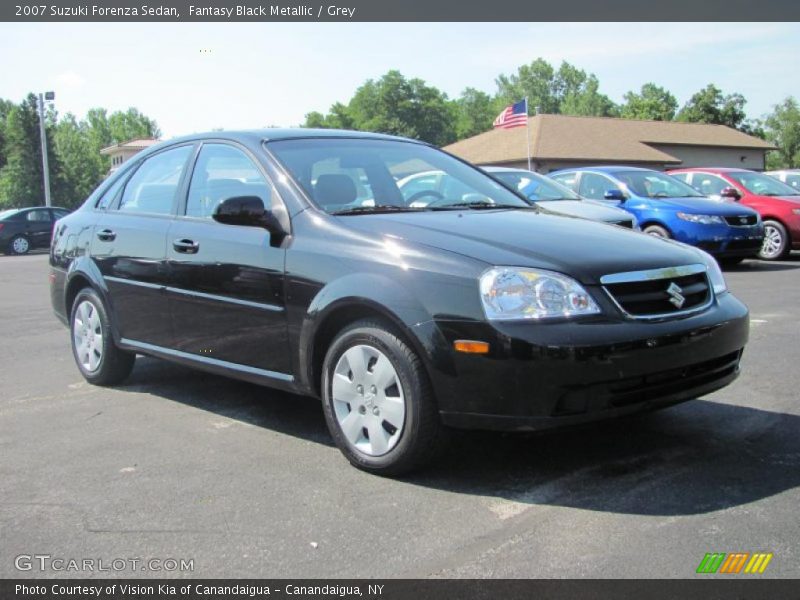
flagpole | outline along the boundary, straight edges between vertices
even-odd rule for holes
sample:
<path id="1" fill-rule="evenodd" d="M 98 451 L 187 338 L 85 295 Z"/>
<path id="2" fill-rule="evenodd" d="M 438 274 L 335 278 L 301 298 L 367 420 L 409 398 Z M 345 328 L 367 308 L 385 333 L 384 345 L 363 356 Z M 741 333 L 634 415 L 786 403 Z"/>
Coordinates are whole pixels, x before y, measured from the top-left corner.
<path id="1" fill-rule="evenodd" d="M 528 98 L 526 95 L 525 100 L 526 128 L 527 154 L 528 171 L 531 171 L 531 161 L 530 138 L 530 130 L 528 108 Z"/>

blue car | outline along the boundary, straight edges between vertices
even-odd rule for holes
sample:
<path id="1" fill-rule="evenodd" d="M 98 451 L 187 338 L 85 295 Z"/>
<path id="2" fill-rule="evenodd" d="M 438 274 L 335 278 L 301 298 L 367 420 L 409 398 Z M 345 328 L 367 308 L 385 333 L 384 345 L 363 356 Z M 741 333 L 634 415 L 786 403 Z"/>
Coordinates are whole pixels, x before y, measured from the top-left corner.
<path id="1" fill-rule="evenodd" d="M 550 173 L 550 177 L 589 199 L 603 201 L 628 211 L 636 217 L 643 232 L 656 236 L 673 239 L 701 248 L 727 264 L 734 264 L 745 258 L 754 257 L 761 247 L 764 234 L 763 224 L 757 212 L 733 201 L 720 201 L 709 199 L 678 179 L 654 170 L 624 166 L 603 166 L 561 170 Z"/>

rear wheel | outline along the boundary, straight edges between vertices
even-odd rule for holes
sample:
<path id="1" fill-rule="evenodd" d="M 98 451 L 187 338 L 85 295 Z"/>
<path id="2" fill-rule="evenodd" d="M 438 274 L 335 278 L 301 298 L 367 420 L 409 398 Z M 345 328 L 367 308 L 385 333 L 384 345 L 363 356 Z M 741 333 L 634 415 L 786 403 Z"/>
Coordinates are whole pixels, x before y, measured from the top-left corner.
<path id="1" fill-rule="evenodd" d="M 786 228 L 779 222 L 772 220 L 766 220 L 764 223 L 764 240 L 761 248 L 757 256 L 764 260 L 779 260 L 788 254 L 790 250 L 789 237 Z"/>
<path id="2" fill-rule="evenodd" d="M 354 466 L 376 474 L 397 475 L 413 470 L 431 461 L 443 447 L 445 430 L 441 424 L 430 384 L 421 361 L 414 351 L 386 325 L 378 321 L 367 320 L 357 322 L 343 330 L 335 339 L 328 350 L 323 365 L 322 386 L 323 406 L 328 427 L 339 449 Z"/>
<path id="3" fill-rule="evenodd" d="M 642 232 L 657 237 L 669 239 L 671 237 L 669 231 L 665 228 L 659 225 L 649 225 L 642 229 Z"/>
<path id="4" fill-rule="evenodd" d="M 23 255 L 28 253 L 30 249 L 30 241 L 23 235 L 18 235 L 11 239 L 8 247 L 9 253 L 17 255 Z"/>
<path id="5" fill-rule="evenodd" d="M 101 385 L 112 385 L 120 383 L 131 373 L 136 355 L 122 350 L 115 345 L 107 312 L 102 300 L 93 288 L 84 288 L 77 295 L 73 303 L 70 322 L 71 341 L 74 359 L 83 377 L 92 384 Z"/>

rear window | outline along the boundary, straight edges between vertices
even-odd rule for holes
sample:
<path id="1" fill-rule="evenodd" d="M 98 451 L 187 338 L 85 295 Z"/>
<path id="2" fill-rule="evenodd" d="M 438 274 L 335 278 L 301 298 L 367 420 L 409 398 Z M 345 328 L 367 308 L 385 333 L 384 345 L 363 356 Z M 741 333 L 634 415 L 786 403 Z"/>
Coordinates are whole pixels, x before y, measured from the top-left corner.
<path id="1" fill-rule="evenodd" d="M 8 209 L 10 210 L 5 210 L 1 212 L 0 213 L 0 220 L 12 219 L 15 215 L 19 215 L 19 209 Z"/>

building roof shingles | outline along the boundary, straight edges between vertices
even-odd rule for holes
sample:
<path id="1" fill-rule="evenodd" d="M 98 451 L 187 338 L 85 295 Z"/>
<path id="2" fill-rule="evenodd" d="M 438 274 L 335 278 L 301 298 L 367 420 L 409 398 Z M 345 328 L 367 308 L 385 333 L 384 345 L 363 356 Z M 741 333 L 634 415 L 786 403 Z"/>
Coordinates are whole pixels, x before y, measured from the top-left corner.
<path id="1" fill-rule="evenodd" d="M 760 139 L 722 125 L 557 115 L 546 114 L 529 117 L 531 141 L 531 154 L 534 159 L 625 161 L 630 162 L 653 162 L 678 165 L 681 161 L 664 150 L 652 146 L 687 145 L 770 150 L 775 147 Z M 480 164 L 521 161 L 526 159 L 526 127 L 518 127 L 513 129 L 495 129 L 445 146 L 445 150 L 472 162 Z"/>

